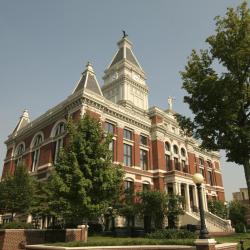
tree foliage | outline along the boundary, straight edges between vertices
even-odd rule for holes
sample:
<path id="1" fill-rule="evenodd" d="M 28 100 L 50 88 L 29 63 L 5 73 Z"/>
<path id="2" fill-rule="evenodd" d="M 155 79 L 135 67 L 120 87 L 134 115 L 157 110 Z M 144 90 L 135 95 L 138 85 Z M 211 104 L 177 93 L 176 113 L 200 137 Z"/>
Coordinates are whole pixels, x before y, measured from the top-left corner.
<path id="1" fill-rule="evenodd" d="M 178 216 L 182 214 L 183 214 L 184 210 L 183 211 L 182 204 L 183 200 L 181 196 L 171 194 L 167 194 L 163 192 L 155 190 L 151 190 L 153 191 L 148 191 L 140 193 L 139 196 L 140 203 L 139 204 L 139 210 L 142 215 L 148 218 L 149 218 L 150 222 L 149 224 L 151 224 L 151 220 L 153 220 L 155 225 L 155 229 L 162 229 L 164 226 L 164 218 L 167 217 L 168 219 L 168 227 L 171 228 L 176 228 L 176 224 L 178 220 Z"/>
<path id="2" fill-rule="evenodd" d="M 227 206 L 225 206 L 224 202 L 223 202 L 219 200 L 209 200 L 208 203 L 208 210 L 212 213 L 222 218 L 227 219 Z"/>
<path id="3" fill-rule="evenodd" d="M 242 224 L 246 225 L 246 215 L 249 210 L 246 206 L 242 205 L 240 202 L 236 201 L 233 201 L 229 203 L 229 219 L 231 220 L 232 224 L 234 227 L 238 224 Z"/>
<path id="4" fill-rule="evenodd" d="M 160 191 L 156 191 L 152 190 L 153 191 L 146 191 L 139 194 L 140 200 L 140 211 L 143 216 L 149 220 L 148 224 L 151 225 L 151 219 L 154 223 L 156 229 L 162 229 L 163 227 L 164 218 L 167 213 L 167 194 Z"/>
<path id="5" fill-rule="evenodd" d="M 53 212 L 58 216 L 62 216 L 68 223 L 73 224 L 82 223 L 83 219 L 90 219 L 104 213 L 119 195 L 119 191 L 123 174 L 122 168 L 111 163 L 111 153 L 109 149 L 109 144 L 111 141 L 111 137 L 106 135 L 102 129 L 100 122 L 96 119 L 86 115 L 78 123 L 68 122 L 68 142 L 65 150 L 61 150 L 59 157 L 51 176 L 49 180 L 52 197 L 50 200 L 49 205 Z"/>
<path id="6" fill-rule="evenodd" d="M 228 160 L 243 165 L 249 192 L 250 195 L 250 12 L 245 1 L 240 6 L 235 9 L 229 7 L 224 17 L 219 16 L 215 18 L 216 24 L 215 34 L 208 37 L 206 40 L 209 49 L 197 51 L 193 50 L 190 56 L 183 72 L 181 72 L 183 83 L 183 88 L 187 91 L 188 95 L 184 97 L 184 102 L 188 103 L 190 108 L 194 114 L 194 118 L 192 119 L 177 115 L 177 119 L 187 135 L 193 135 L 202 141 L 201 146 L 209 150 L 217 150 L 221 149 L 225 150 Z"/>
<path id="7" fill-rule="evenodd" d="M 14 214 L 26 214 L 29 212 L 32 205 L 34 201 L 34 194 L 35 182 L 33 178 L 29 174 L 26 166 L 19 164 L 15 170 L 14 175 L 7 175 L 0 183 L 0 213 L 11 213 L 13 220 Z"/>

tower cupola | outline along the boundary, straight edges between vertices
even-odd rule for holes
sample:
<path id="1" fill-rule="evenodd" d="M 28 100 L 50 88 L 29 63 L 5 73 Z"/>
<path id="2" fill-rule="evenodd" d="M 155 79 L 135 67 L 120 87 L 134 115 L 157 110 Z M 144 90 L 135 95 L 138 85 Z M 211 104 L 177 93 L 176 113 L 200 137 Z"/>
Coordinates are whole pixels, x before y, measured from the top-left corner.
<path id="1" fill-rule="evenodd" d="M 148 109 L 148 87 L 146 84 L 146 77 L 144 72 L 132 50 L 133 44 L 128 38 L 127 34 L 124 32 L 122 39 L 117 43 L 118 47 L 117 51 L 104 73 L 104 84 L 102 87 L 102 91 L 104 96 L 115 103 L 128 107 L 135 108 L 139 110 L 144 111 Z"/>

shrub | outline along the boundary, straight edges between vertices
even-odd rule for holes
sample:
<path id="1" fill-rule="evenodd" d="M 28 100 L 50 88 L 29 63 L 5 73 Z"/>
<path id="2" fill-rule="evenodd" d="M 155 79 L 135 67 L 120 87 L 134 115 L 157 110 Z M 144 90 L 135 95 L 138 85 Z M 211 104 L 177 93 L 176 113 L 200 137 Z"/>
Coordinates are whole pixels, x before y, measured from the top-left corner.
<path id="1" fill-rule="evenodd" d="M 191 239 L 196 238 L 196 234 L 187 230 L 168 229 L 167 229 L 162 229 L 164 230 L 157 230 L 156 232 L 152 233 L 146 235 L 147 238 L 154 239 Z"/>
<path id="2" fill-rule="evenodd" d="M 15 222 L 12 222 L 0 225 L 0 228 L 3 229 L 32 229 L 35 227 L 32 224 L 18 221 L 13 221 Z"/>
<path id="3" fill-rule="evenodd" d="M 246 232 L 246 229 L 244 223 L 240 222 L 236 224 L 235 227 L 235 232 L 238 233 L 242 233 Z"/>

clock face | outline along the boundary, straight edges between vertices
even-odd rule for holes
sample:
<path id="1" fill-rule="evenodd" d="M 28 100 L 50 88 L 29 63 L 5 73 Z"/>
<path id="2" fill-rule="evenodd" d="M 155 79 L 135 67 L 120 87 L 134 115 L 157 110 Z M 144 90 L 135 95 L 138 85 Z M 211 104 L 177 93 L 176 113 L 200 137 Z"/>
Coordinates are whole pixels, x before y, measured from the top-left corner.
<path id="1" fill-rule="evenodd" d="M 134 73 L 133 75 L 133 79 L 137 81 L 139 81 L 140 77 L 137 73 Z"/>

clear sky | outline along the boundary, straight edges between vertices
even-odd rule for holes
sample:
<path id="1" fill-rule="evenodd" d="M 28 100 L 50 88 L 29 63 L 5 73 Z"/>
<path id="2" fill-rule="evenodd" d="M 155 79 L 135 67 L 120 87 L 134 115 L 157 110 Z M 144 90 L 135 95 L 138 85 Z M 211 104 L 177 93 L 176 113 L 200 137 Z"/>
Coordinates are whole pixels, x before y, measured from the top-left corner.
<path id="1" fill-rule="evenodd" d="M 227 7 L 239 5 L 242 1 L 224 0 L 181 0 L 125 0 L 71 0 L 45 0 L 41 1 L 27 0 L 0 0 L 0 120 L 0 160 L 2 165 L 6 151 L 4 141 L 16 125 L 23 110 L 28 109 L 32 120 L 70 95 L 88 60 L 93 64 L 100 85 L 102 85 L 103 72 L 108 65 L 117 49 L 116 43 L 122 37 L 122 30 L 126 30 L 134 46 L 133 50 L 144 70 L 148 78 L 147 82 L 150 90 L 149 99 L 150 106 L 158 106 L 163 109 L 167 108 L 167 96 L 175 96 L 174 110 L 183 114 L 190 115 L 187 105 L 183 103 L 183 97 L 185 93 L 181 88 L 182 84 L 179 71 L 183 70 L 188 56 L 193 48 L 198 49 L 205 47 L 205 39 L 214 32 L 215 27 L 213 18 L 218 15 L 224 15 Z M 231 193 L 246 185 L 242 167 L 232 163 L 226 163 L 222 156 L 223 175 L 227 199 L 231 199 Z"/>

